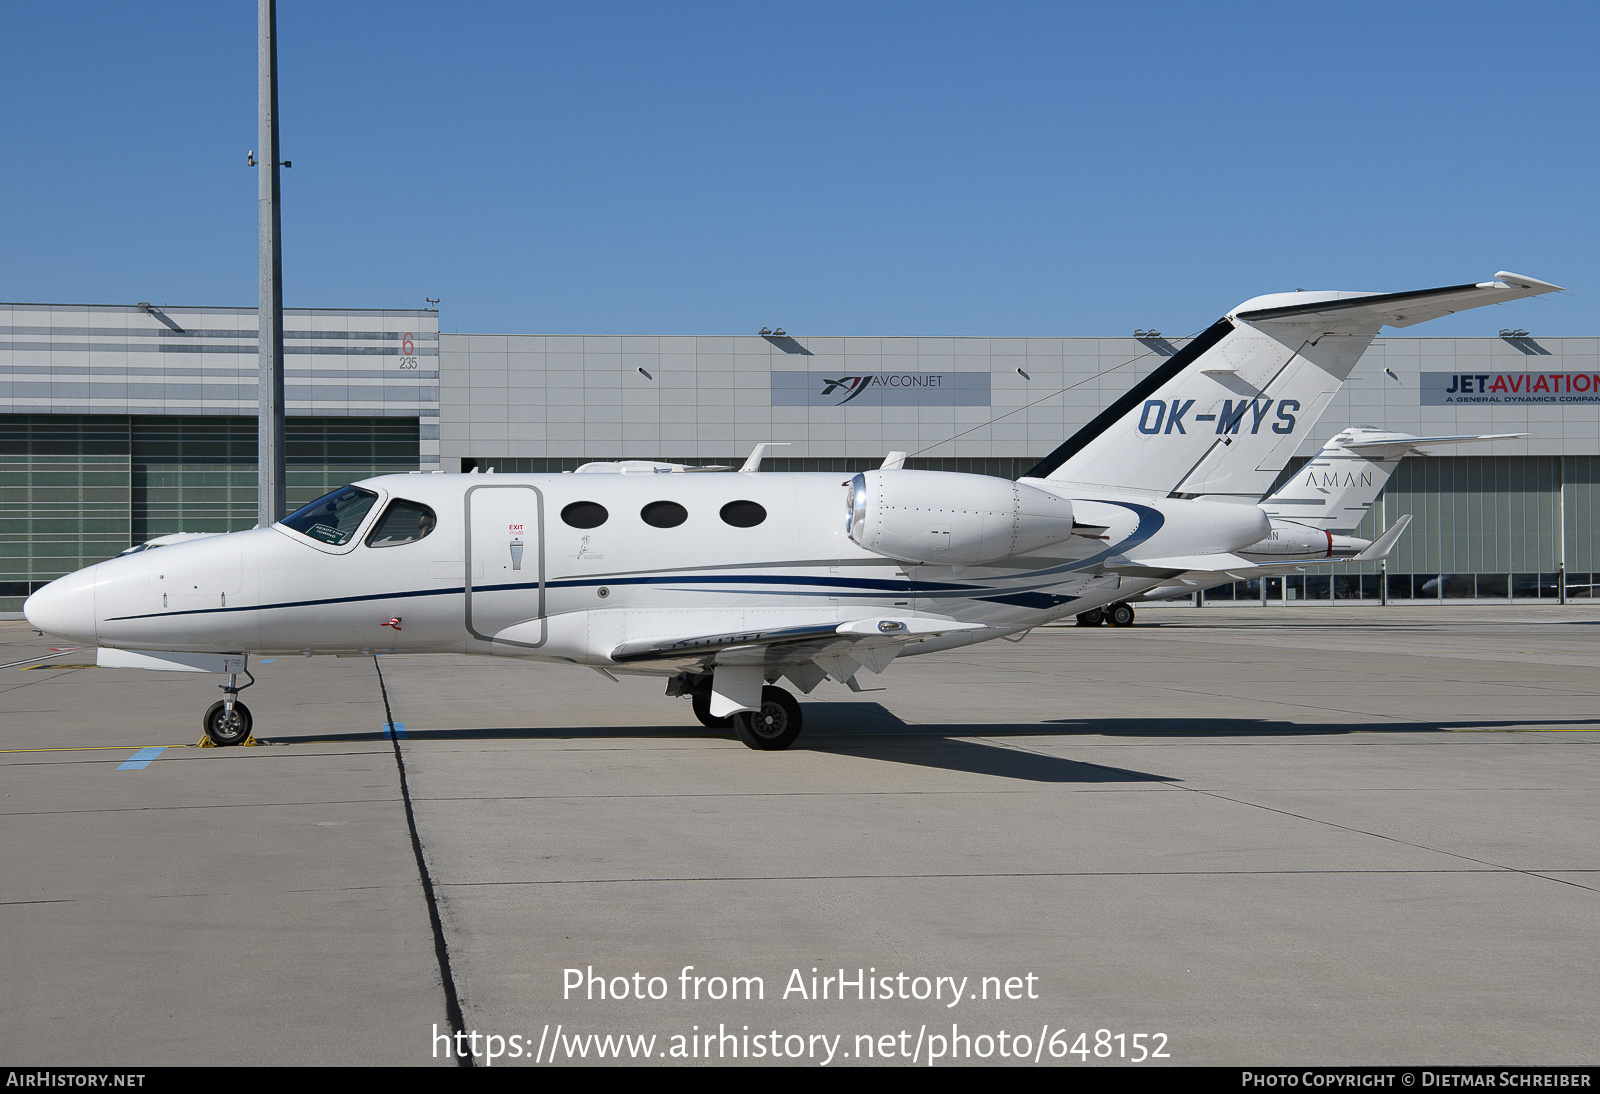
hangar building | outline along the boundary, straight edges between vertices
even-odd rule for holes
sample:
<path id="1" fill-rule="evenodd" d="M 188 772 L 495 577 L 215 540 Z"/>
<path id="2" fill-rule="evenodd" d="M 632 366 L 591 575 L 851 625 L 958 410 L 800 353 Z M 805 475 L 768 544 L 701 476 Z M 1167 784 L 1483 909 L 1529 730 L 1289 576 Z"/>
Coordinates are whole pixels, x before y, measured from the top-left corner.
<path id="1" fill-rule="evenodd" d="M 907 466 L 1016 477 L 1185 344 L 1157 334 L 1120 338 L 705 336 L 660 337 L 442 334 L 431 310 L 288 309 L 284 323 L 290 506 L 362 476 L 401 471 L 565 471 L 591 460 L 640 459 L 737 466 L 757 442 L 780 442 L 764 469 L 850 471 L 875 467 L 891 449 L 911 453 Z M 27 593 L 59 575 L 170 531 L 234 531 L 255 523 L 256 309 L 128 305 L 0 304 L 0 611 L 16 612 Z M 1509 331 L 1489 338 L 1379 337 L 1303 445 L 1286 476 L 1346 425 L 1364 425 L 1421 435 L 1527 433 L 1526 439 L 1460 446 L 1405 460 L 1359 535 L 1372 538 L 1401 513 L 1416 518 L 1385 567 L 1344 565 L 1209 592 L 1208 600 L 1589 599 L 1600 562 L 1594 547 L 1600 472 L 1600 338 L 1547 338 Z"/>

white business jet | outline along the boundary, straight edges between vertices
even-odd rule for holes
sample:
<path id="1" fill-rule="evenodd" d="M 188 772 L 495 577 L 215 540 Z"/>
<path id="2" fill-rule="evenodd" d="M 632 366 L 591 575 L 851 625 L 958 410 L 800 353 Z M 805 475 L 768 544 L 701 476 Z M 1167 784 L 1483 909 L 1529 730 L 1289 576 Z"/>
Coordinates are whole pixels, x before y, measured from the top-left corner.
<path id="1" fill-rule="evenodd" d="M 1351 427 L 1331 439 L 1303 468 L 1259 504 L 1270 520 L 1270 533 L 1262 540 L 1235 553 L 1249 564 L 1220 573 L 1192 571 L 1140 594 L 1132 600 L 1147 602 L 1189 595 L 1221 584 L 1304 570 L 1307 564 L 1334 562 L 1376 562 L 1386 559 L 1413 518 L 1403 514 L 1375 541 L 1353 536 L 1405 455 L 1430 455 L 1427 449 L 1437 446 L 1527 437 L 1527 433 L 1420 437 L 1368 427 Z M 1133 605 L 1126 601 L 1078 614 L 1081 625 L 1097 625 L 1104 620 L 1121 627 L 1133 623 Z"/>
<path id="2" fill-rule="evenodd" d="M 759 473 L 759 452 L 739 471 L 693 472 L 679 465 L 626 461 L 558 475 L 391 475 L 344 486 L 270 526 L 114 558 L 58 579 L 28 598 L 25 615 L 41 631 L 100 647 L 99 665 L 227 673 L 224 695 L 202 718 L 215 744 L 240 744 L 251 735 L 252 715 L 237 697 L 248 654 L 466 653 L 554 661 L 665 678 L 667 695 L 688 696 L 702 723 L 729 727 L 751 749 L 786 749 L 801 731 L 801 710 L 779 678 L 807 694 L 828 679 L 853 687 L 862 667 L 881 674 L 894 659 L 1017 634 L 1069 614 L 1121 600 L 1188 571 L 1222 572 L 1246 562 L 1235 553 L 1270 534 L 1270 518 L 1257 504 L 1382 325 L 1404 326 L 1467 308 L 1559 290 L 1555 285 L 1503 272 L 1494 281 L 1403 293 L 1292 292 L 1249 300 L 1194 339 L 1020 480 L 903 469 L 892 453 L 881 469 L 855 475 Z"/>

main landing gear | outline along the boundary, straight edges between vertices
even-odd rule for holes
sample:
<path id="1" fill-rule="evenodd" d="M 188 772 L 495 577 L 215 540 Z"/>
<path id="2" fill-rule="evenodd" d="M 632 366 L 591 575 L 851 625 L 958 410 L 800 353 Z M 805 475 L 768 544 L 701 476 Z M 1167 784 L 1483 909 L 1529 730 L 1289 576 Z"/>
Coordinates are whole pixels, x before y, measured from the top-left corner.
<path id="1" fill-rule="evenodd" d="M 732 728 L 732 717 L 715 717 L 710 714 L 710 693 L 709 684 L 705 687 L 691 692 L 691 701 L 694 714 L 701 724 L 711 729 L 727 730 Z"/>
<path id="2" fill-rule="evenodd" d="M 760 709 L 753 711 L 741 711 L 719 719 L 710 714 L 711 674 L 683 674 L 669 682 L 667 695 L 689 695 L 696 718 L 706 727 L 723 731 L 732 730 L 741 742 L 751 749 L 763 751 L 777 751 L 790 747 L 800 735 L 803 719 L 799 703 L 784 689 L 769 685 L 762 688 Z"/>
<path id="3" fill-rule="evenodd" d="M 1104 608 L 1097 608 L 1077 615 L 1077 625 L 1093 627 L 1106 623 L 1115 627 L 1126 627 L 1134 625 L 1135 611 L 1131 604 L 1124 602 Z"/>
<path id="4" fill-rule="evenodd" d="M 747 747 L 758 750 L 771 751 L 786 749 L 798 738 L 802 725 L 802 716 L 798 702 L 785 690 L 771 685 L 762 688 L 762 704 L 759 710 L 737 712 L 729 717 L 736 734 Z"/>
<path id="5" fill-rule="evenodd" d="M 231 746 L 250 742 L 253 722 L 249 708 L 237 700 L 238 693 L 244 689 L 237 685 L 237 673 L 229 673 L 227 683 L 219 686 L 224 692 L 224 699 L 217 701 L 208 708 L 202 720 L 206 741 L 215 746 Z M 252 674 L 245 670 L 244 674 L 251 679 L 245 688 L 253 686 L 255 682 Z"/>

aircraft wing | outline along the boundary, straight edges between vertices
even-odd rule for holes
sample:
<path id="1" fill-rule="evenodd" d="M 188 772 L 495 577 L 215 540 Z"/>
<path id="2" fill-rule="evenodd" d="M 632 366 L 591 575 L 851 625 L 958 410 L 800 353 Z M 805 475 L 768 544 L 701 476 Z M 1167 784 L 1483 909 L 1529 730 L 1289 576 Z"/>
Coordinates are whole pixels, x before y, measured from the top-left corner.
<path id="1" fill-rule="evenodd" d="M 667 636 L 626 641 L 611 650 L 610 659 L 619 664 L 654 664 L 709 671 L 721 665 L 760 666 L 779 670 L 808 693 L 827 675 L 849 685 L 860 666 L 880 673 L 910 643 L 946 633 L 986 629 L 985 625 L 924 617 L 875 617 L 859 620 L 688 636 Z"/>
<path id="2" fill-rule="evenodd" d="M 1104 568 L 1132 576 L 1171 576 L 1182 573 L 1219 574 L 1240 570 L 1251 570 L 1257 568 L 1258 564 L 1230 553 L 1217 553 L 1205 555 L 1185 556 L 1133 560 L 1123 563 L 1107 563 Z"/>

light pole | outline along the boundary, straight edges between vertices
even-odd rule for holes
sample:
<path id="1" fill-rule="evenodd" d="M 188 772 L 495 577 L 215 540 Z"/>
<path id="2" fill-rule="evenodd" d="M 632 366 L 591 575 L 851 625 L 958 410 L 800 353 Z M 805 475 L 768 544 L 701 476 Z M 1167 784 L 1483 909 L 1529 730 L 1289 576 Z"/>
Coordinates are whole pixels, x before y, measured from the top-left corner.
<path id="1" fill-rule="evenodd" d="M 279 191 L 277 72 L 275 38 L 275 0 L 258 0 L 258 89 L 259 145 L 262 151 L 258 191 L 259 242 L 258 443 L 258 524 L 265 528 L 286 515 L 283 341 Z"/>

